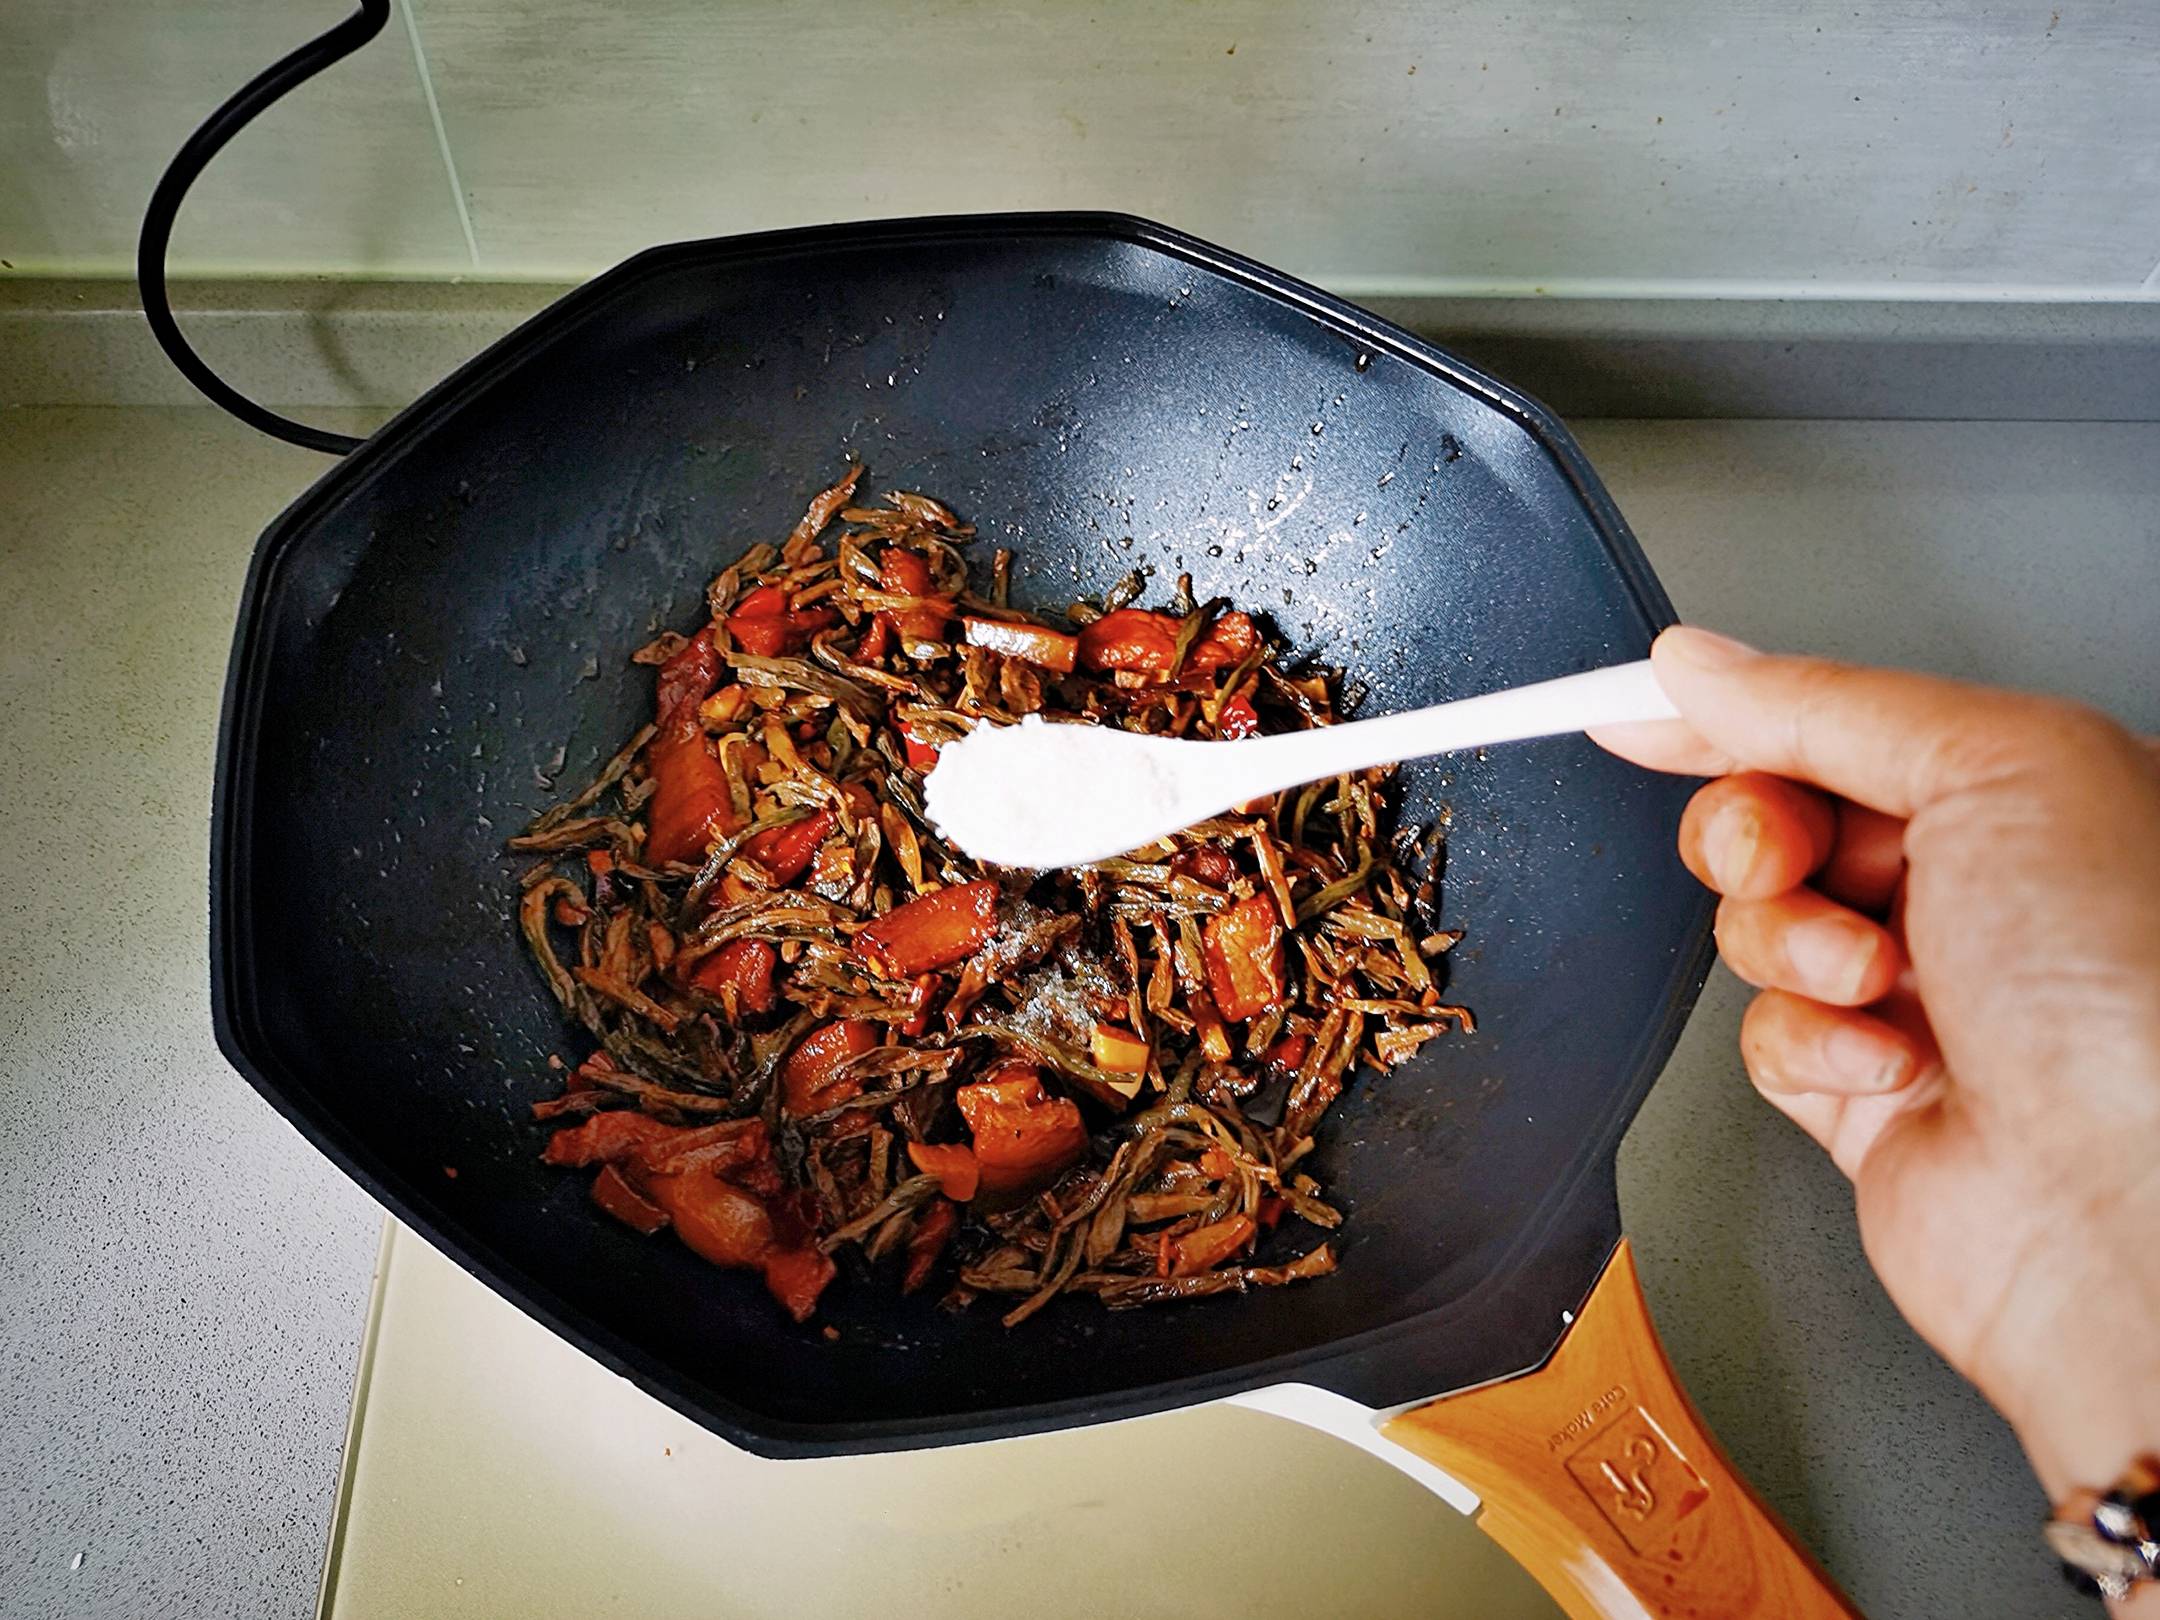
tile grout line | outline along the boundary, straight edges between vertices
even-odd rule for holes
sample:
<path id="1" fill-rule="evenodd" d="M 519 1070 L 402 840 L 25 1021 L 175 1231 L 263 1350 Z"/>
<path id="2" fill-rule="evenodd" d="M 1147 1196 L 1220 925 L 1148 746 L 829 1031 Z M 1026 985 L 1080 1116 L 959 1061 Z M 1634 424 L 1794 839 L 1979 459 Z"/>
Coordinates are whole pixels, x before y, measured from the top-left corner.
<path id="1" fill-rule="evenodd" d="M 482 267 L 475 231 L 448 138 L 446 128 L 410 0 L 398 0 L 398 8 L 403 20 L 427 109 L 467 250 L 471 268 L 477 271 Z"/>

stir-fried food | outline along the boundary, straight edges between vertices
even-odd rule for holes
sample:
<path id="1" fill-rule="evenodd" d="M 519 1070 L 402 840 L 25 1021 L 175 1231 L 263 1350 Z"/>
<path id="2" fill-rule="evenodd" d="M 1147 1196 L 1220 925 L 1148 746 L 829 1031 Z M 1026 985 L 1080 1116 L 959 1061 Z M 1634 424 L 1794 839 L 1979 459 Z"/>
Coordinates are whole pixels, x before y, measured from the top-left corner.
<path id="1" fill-rule="evenodd" d="M 1122 1308 L 1318 1278 L 1334 1269 L 1340 1213 L 1307 1168 L 1318 1128 L 1360 1062 L 1386 1069 L 1471 1015 L 1443 999 L 1433 960 L 1454 943 L 1434 908 L 1438 832 L 1390 831 L 1386 771 L 1316 782 L 1087 869 L 1039 873 L 984 868 L 941 839 L 923 815 L 923 783 L 942 747 L 975 726 L 1044 717 L 1216 740 L 1332 723 L 1339 700 L 1330 674 L 1287 666 L 1263 625 L 1222 601 L 1195 602 L 1184 578 L 1166 609 L 1140 608 L 1140 575 L 1044 624 L 1009 605 L 1010 553 L 998 551 L 979 595 L 962 554 L 973 532 L 938 501 L 905 492 L 856 506 L 859 467 L 817 498 L 783 545 L 756 544 L 710 583 L 706 622 L 632 655 L 657 671 L 654 714 L 583 793 L 543 814 L 511 847 L 542 858 L 522 875 L 521 927 L 550 991 L 595 1044 L 534 1115 L 553 1126 L 546 1162 L 591 1171 L 594 1203 L 641 1234 L 667 1230 L 711 1263 L 754 1271 L 798 1321 L 809 1318 L 844 1258 L 910 1292 L 936 1284 L 952 1306 L 1001 1295 L 1008 1326 L 1070 1292 Z"/>

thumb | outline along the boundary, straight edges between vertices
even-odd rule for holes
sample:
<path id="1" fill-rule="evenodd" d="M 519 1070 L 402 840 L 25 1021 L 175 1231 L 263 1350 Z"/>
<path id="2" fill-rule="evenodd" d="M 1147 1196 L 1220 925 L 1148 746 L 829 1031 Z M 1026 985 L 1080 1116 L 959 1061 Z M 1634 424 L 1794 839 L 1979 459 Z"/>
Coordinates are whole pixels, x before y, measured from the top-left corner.
<path id="1" fill-rule="evenodd" d="M 1707 630 L 1675 625 L 1660 635 L 1651 652 L 1658 680 L 1696 735 L 1739 768 L 1762 770 L 1805 781 L 1902 820 L 1945 797 L 2088 748 L 2101 733 L 2126 744 L 2128 738 L 2106 718 L 2063 701 L 1905 672 L 1853 666 L 1824 659 L 1766 654 Z"/>

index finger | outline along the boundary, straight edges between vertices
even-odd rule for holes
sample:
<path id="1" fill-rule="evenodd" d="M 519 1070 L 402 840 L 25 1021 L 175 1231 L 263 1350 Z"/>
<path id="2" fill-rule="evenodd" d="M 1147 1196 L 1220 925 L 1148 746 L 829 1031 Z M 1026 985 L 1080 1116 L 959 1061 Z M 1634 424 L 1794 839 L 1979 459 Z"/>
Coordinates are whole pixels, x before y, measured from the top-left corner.
<path id="1" fill-rule="evenodd" d="M 1847 665 L 1823 659 L 1766 654 L 1705 630 L 1675 625 L 1659 637 L 1651 652 L 1658 680 L 1704 746 L 1744 767 L 1801 779 L 1894 817 L 1907 818 L 1930 803 L 2014 773 L 2112 727 L 2105 719 L 2062 701 L 1917 674 Z"/>

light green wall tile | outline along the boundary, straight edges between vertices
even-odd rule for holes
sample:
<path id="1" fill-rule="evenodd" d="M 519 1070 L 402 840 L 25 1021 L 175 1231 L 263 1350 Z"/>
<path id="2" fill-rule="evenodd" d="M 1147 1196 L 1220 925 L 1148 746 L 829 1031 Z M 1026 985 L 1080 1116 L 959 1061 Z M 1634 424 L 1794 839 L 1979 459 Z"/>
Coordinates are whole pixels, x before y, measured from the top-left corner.
<path id="1" fill-rule="evenodd" d="M 1930 0 L 1666 0 L 1650 6 L 1280 0 L 1219 3 L 827 0 L 646 0 L 632 8 L 569 0 L 413 0 L 488 269 L 580 275 L 655 241 L 816 221 L 952 210 L 1094 206 L 1148 213 L 1338 287 L 1606 283 L 2137 287 L 2160 253 L 2160 8 L 2145 4 L 1987 7 Z"/>
<path id="2" fill-rule="evenodd" d="M 953 210 L 1100 206 L 1154 215 L 1353 293 L 1548 289 L 1582 293 L 2111 294 L 2159 288 L 2160 7 L 2131 0 L 2001 6 L 1922 0 L 1670 0 L 1641 8 L 1435 0 L 1030 3 L 1026 0 L 639 0 L 403 0 L 387 33 L 247 133 L 206 179 L 179 238 L 183 266 L 367 274 L 473 270 L 405 24 L 415 21 L 476 231 L 480 274 L 579 278 L 653 242 L 829 220 Z M 342 0 L 0 0 L 0 258 L 51 270 L 124 271 L 142 202 L 160 165 L 218 96 L 337 13 Z"/>
<path id="3" fill-rule="evenodd" d="M 131 266 L 141 213 L 156 178 L 192 128 L 230 91 L 339 15 L 345 0 L 0 0 L 0 256 L 18 269 L 101 271 Z M 175 265 L 198 273 L 228 269 L 438 273 L 470 269 L 470 259 L 403 23 L 397 18 L 368 49 L 307 85 L 239 136 L 196 185 L 175 234 Z"/>

